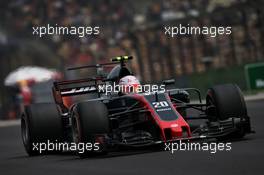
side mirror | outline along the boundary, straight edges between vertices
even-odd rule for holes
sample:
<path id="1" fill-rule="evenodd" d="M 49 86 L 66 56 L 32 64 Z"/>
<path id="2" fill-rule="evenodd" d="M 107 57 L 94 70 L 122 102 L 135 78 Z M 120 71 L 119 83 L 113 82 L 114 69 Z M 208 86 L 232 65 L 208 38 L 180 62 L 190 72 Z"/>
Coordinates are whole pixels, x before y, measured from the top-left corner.
<path id="1" fill-rule="evenodd" d="M 97 67 L 96 71 L 98 76 L 102 77 L 106 77 L 107 75 L 108 74 L 104 71 L 103 67 Z"/>

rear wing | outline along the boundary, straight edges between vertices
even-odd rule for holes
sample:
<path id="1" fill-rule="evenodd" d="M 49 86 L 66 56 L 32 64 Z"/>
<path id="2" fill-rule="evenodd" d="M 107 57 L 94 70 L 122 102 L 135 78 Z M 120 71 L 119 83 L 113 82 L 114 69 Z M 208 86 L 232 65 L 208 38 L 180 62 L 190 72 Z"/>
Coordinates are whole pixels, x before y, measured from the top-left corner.
<path id="1" fill-rule="evenodd" d="M 63 111 L 67 111 L 67 109 L 63 103 L 63 99 L 61 98 L 68 96 L 72 96 L 91 93 L 97 93 L 99 99 L 101 95 L 104 92 L 100 90 L 102 89 L 101 87 L 99 92 L 99 87 L 106 84 L 107 81 L 114 81 L 101 75 L 97 77 L 93 78 L 89 78 L 73 80 L 64 81 L 54 82 L 53 89 L 52 87 L 53 94 L 56 104 L 60 105 Z M 121 67 L 125 67 L 125 63 L 133 58 L 132 56 L 117 56 L 119 57 L 112 58 L 110 63 L 106 63 L 93 65 L 90 65 L 75 67 L 68 68 L 68 70 L 75 70 L 87 68 L 96 68 L 98 74 L 99 71 L 105 66 L 120 64 Z"/>
<path id="2" fill-rule="evenodd" d="M 98 95 L 98 99 L 100 97 L 102 92 L 100 94 L 99 90 L 99 86 L 104 85 L 105 85 L 105 83 L 102 78 L 88 78 L 84 79 L 81 79 L 65 81 L 54 82 L 52 90 L 55 102 L 57 104 L 60 106 L 63 112 L 67 112 L 68 108 L 64 105 L 63 101 L 63 97 L 80 95 L 85 94 L 91 93 L 95 93 Z"/>
<path id="3" fill-rule="evenodd" d="M 58 92 L 59 92 L 62 97 L 67 96 L 79 95 L 87 93 L 93 93 L 98 92 L 98 86 L 99 84 L 103 84 L 101 78 L 87 78 L 85 79 L 72 80 L 66 81 L 54 82 L 54 90 Z"/>

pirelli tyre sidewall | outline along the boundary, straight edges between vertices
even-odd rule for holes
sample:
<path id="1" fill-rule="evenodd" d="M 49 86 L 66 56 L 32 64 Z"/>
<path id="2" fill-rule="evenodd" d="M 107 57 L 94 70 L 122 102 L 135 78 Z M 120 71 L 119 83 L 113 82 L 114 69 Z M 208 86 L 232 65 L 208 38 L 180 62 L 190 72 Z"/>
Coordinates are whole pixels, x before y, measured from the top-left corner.
<path id="1" fill-rule="evenodd" d="M 225 84 L 223 85 L 218 85 L 213 87 L 208 90 L 206 99 L 207 107 L 207 114 L 210 121 L 226 120 L 232 118 L 237 118 L 244 119 L 248 121 L 249 121 L 249 116 L 248 118 L 246 104 L 241 91 L 239 87 L 237 85 L 233 84 Z M 251 126 L 239 125 L 237 127 L 238 131 L 232 135 L 235 137 L 243 137 L 246 131 Z M 210 109 L 210 106 L 214 106 L 213 109 L 214 110 Z"/>
<path id="2" fill-rule="evenodd" d="M 73 110 L 72 119 L 72 123 L 73 139 L 75 143 L 85 143 L 83 144 L 90 143 L 94 144 L 98 141 L 98 137 L 100 142 L 99 148 L 101 149 L 95 151 L 91 150 L 90 151 L 86 151 L 83 153 L 79 153 L 77 154 L 81 157 L 85 157 L 93 155 L 104 154 L 108 153 L 107 152 L 107 146 L 105 142 L 105 136 L 109 133 L 110 127 L 109 125 L 108 110 L 104 103 L 100 101 L 88 101 L 84 102 L 77 103 Z"/>
<path id="3" fill-rule="evenodd" d="M 208 104 L 210 105 L 212 103 L 216 108 L 216 115 L 217 119 L 223 120 L 227 119 L 231 117 L 247 117 L 247 111 L 245 102 L 243 97 L 241 91 L 237 85 L 231 84 L 225 84 L 223 85 L 218 85 L 213 87 L 208 90 L 206 99 Z"/>
<path id="4" fill-rule="evenodd" d="M 52 142 L 62 142 L 63 140 L 63 130 L 61 117 L 57 109 L 56 104 L 50 103 L 41 103 L 37 104 L 33 104 L 29 106 L 26 106 L 24 112 L 22 113 L 21 120 L 21 129 L 22 139 L 26 152 L 30 155 L 37 155 L 41 153 L 37 150 L 33 149 L 33 144 Z M 48 152 L 43 152 L 46 153 Z"/>

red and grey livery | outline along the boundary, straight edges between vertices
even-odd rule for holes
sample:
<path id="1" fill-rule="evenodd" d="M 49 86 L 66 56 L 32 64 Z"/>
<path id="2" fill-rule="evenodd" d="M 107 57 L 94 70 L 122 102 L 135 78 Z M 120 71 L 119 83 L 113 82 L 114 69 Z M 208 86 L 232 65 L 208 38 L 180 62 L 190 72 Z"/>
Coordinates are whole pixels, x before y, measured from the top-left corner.
<path id="1" fill-rule="evenodd" d="M 110 84 L 116 82 L 123 77 L 132 74 L 126 66 L 125 62 L 133 57 L 130 56 L 123 56 L 114 58 L 112 63 L 100 64 L 89 66 L 76 67 L 71 69 L 88 68 L 92 67 L 100 69 L 106 65 L 117 64 L 107 76 L 100 76 L 84 79 L 67 81 L 55 82 L 53 87 L 54 103 L 44 103 L 34 104 L 25 107 L 25 111 L 22 115 L 22 136 L 24 145 L 26 150 L 29 155 L 35 155 L 40 153 L 33 150 L 32 143 L 39 142 L 53 141 L 60 142 L 91 143 L 100 142 L 100 149 L 95 151 L 86 151 L 80 154 L 80 156 L 86 156 L 92 153 L 106 153 L 110 150 L 119 146 L 136 147 L 143 147 L 160 143 L 181 140 L 185 140 L 211 138 L 222 139 L 242 138 L 247 134 L 252 132 L 249 118 L 244 99 L 240 90 L 236 85 L 232 84 L 218 85 L 209 89 L 206 98 L 206 102 L 202 103 L 201 96 L 199 90 L 192 88 L 178 89 L 172 88 L 174 81 L 170 80 L 163 81 L 166 87 L 166 92 L 159 92 L 135 94 L 126 94 L 114 93 L 105 95 L 98 87 L 105 84 Z M 68 107 L 63 102 L 63 97 L 74 95 L 86 95 L 86 99 L 77 102 Z M 197 93 L 199 103 L 190 103 L 190 91 Z M 189 109 L 196 110 L 195 116 L 189 115 Z M 192 120 L 199 121 L 199 124 L 193 124 Z"/>

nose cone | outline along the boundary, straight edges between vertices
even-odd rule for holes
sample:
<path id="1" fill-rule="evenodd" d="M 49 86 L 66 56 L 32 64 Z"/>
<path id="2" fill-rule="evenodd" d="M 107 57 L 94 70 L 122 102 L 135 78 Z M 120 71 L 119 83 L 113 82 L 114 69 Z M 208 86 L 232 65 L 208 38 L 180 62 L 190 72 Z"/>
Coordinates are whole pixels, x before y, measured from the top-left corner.
<path id="1" fill-rule="evenodd" d="M 165 142 L 166 141 L 176 139 L 182 138 L 186 138 L 191 137 L 191 134 L 189 126 L 185 121 L 183 122 L 182 122 L 178 120 L 178 121 L 173 122 L 175 123 L 170 123 L 169 127 L 163 128 L 163 133 Z"/>

